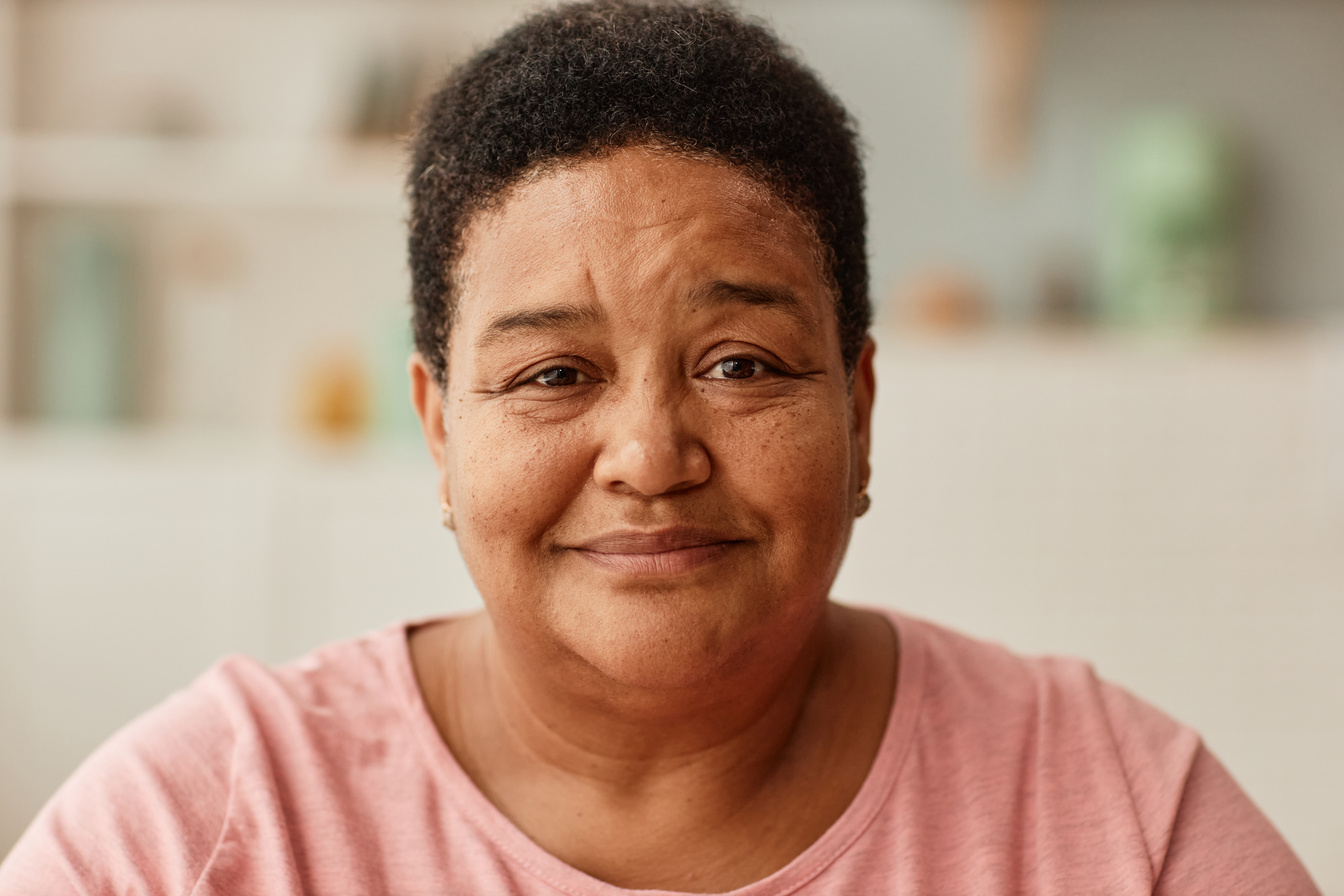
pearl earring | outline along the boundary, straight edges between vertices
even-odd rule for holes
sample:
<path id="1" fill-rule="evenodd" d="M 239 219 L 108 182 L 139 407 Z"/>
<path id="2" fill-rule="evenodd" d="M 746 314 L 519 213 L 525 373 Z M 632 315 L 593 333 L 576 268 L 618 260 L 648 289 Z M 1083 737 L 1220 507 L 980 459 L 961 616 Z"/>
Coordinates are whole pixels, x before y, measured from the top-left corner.
<path id="1" fill-rule="evenodd" d="M 453 516 L 453 512 L 451 507 L 447 500 L 441 500 L 441 521 L 444 528 L 451 531 L 455 530 L 455 522 Z"/>

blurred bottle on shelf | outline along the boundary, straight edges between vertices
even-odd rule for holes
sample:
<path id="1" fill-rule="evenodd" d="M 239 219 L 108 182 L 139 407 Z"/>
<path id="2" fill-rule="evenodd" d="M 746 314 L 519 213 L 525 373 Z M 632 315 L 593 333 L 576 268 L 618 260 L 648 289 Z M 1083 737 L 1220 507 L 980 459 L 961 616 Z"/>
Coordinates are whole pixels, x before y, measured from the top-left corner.
<path id="1" fill-rule="evenodd" d="M 136 333 L 132 244 L 125 228 L 111 221 L 70 212 L 54 219 L 42 230 L 38 250 L 38 278 L 35 313 L 35 412 L 44 421 L 77 424 L 112 424 L 125 421 L 132 415 Z"/>
<path id="2" fill-rule="evenodd" d="M 242 309 L 245 261 L 241 241 L 224 224 L 206 219 L 175 221 L 169 227 L 169 246 L 161 257 L 160 286 L 162 295 L 160 327 L 163 374 L 156 383 L 161 413 L 166 421 L 219 431 L 238 425 L 244 417 L 242 398 L 249 365 L 243 361 L 253 355 L 255 343 L 248 340 Z"/>
<path id="3" fill-rule="evenodd" d="M 1104 208 L 1100 318 L 1111 324 L 1159 330 L 1191 330 L 1225 319 L 1236 312 L 1238 295 L 1238 214 L 1240 209 L 1241 177 L 1233 148 L 1225 132 L 1209 117 L 1195 112 L 1163 110 L 1137 114 L 1120 129 L 1104 160 Z"/>

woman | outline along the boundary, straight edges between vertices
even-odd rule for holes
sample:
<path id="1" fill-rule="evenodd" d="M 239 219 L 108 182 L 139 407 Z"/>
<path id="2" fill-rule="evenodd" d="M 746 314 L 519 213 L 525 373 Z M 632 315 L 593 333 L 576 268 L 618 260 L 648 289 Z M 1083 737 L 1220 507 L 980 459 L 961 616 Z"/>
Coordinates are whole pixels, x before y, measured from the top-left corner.
<path id="1" fill-rule="evenodd" d="M 827 599 L 854 521 L 867 507 L 869 421 L 874 393 L 859 164 L 844 110 L 767 33 L 720 8 L 599 3 L 555 9 L 530 19 L 459 70 L 426 110 L 413 155 L 411 253 L 418 352 L 411 362 L 413 398 L 437 466 L 442 507 L 486 604 L 486 614 L 394 628 L 276 670 L 230 659 L 100 750 L 48 807 L 0 872 L 0 892 L 615 894 L 625 892 L 855 893 L 1316 892 L 1292 853 L 1191 732 L 1068 661 L 1024 659 L 911 619 L 835 605 Z"/>

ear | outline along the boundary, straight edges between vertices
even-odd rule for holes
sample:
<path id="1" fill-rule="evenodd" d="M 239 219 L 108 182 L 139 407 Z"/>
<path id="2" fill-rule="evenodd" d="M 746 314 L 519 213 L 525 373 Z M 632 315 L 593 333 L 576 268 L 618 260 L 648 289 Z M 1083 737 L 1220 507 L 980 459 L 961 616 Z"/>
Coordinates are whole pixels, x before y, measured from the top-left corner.
<path id="1" fill-rule="evenodd" d="M 874 340 L 867 338 L 856 363 L 851 390 L 851 407 L 860 490 L 867 487 L 870 476 L 871 417 L 875 398 L 875 382 L 874 359 L 876 348 Z"/>
<path id="2" fill-rule="evenodd" d="M 411 400 L 420 421 L 426 444 L 439 472 L 439 487 L 441 500 L 451 504 L 448 485 L 446 455 L 446 432 L 443 411 L 443 395 L 429 367 L 419 352 L 413 352 L 407 365 L 411 384 Z"/>

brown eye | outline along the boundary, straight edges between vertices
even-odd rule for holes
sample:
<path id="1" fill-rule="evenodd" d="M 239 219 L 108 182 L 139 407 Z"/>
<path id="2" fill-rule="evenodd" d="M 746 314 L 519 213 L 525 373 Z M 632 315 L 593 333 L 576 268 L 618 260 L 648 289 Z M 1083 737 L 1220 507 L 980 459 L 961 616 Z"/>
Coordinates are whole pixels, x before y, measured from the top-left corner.
<path id="1" fill-rule="evenodd" d="M 747 379 L 755 375 L 757 371 L 757 362 L 749 358 L 728 358 L 716 364 L 716 372 L 720 378 L 737 379 Z"/>
<path id="2" fill-rule="evenodd" d="M 534 381 L 545 386 L 556 387 L 575 385 L 579 382 L 582 375 L 577 369 L 569 367 L 555 367 L 543 371 L 533 378 Z"/>

